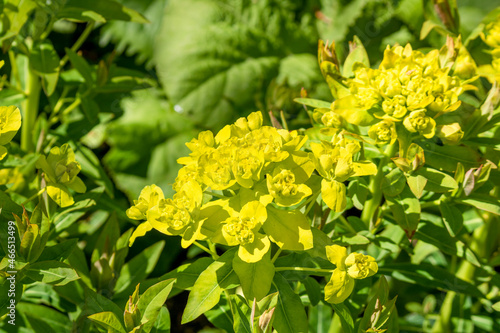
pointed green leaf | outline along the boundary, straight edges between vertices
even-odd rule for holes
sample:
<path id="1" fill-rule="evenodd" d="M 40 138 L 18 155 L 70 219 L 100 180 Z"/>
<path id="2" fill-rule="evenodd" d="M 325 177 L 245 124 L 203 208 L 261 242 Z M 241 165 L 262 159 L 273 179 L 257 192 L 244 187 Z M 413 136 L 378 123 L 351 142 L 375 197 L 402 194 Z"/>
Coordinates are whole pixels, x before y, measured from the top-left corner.
<path id="1" fill-rule="evenodd" d="M 420 215 L 421 209 L 419 200 L 416 198 L 408 187 L 405 187 L 403 191 L 398 195 L 391 197 L 386 195 L 386 199 L 397 223 L 404 229 L 408 237 L 411 238 L 417 228 L 420 219 Z"/>
<path id="2" fill-rule="evenodd" d="M 269 205 L 267 208 L 268 218 L 264 224 L 263 228 L 267 235 L 280 247 L 285 250 L 301 251 L 311 249 L 313 246 L 313 235 L 311 229 L 310 224 L 305 215 L 296 210 L 292 211 L 287 211 L 275 208 Z"/>
<path id="3" fill-rule="evenodd" d="M 151 331 L 163 305 L 168 297 L 171 290 L 176 279 L 169 279 L 156 284 L 149 288 L 142 294 L 137 303 L 138 310 L 142 314 L 141 323 L 145 325 L 141 329 L 147 333 Z"/>
<path id="4" fill-rule="evenodd" d="M 200 275 L 196 281 L 189 295 L 186 307 L 183 313 L 182 320 L 182 324 L 192 321 L 207 311 L 211 309 L 219 302 L 221 294 L 223 290 L 235 287 L 238 283 L 238 278 L 232 267 L 232 261 L 235 255 L 236 249 L 232 249 L 225 253 L 215 261 L 204 271 Z"/>
<path id="5" fill-rule="evenodd" d="M 40 261 L 42 262 L 37 262 L 29 266 L 25 272 L 26 276 L 33 280 L 45 283 L 57 285 L 64 285 L 72 281 L 79 279 L 79 277 L 76 271 L 68 265 L 64 263 L 55 261 Z"/>
<path id="6" fill-rule="evenodd" d="M 338 303 L 340 304 L 331 304 L 336 314 L 339 316 L 344 333 L 350 333 L 354 332 L 354 323 L 352 317 L 352 316 L 348 307 L 342 303 Z"/>
<path id="7" fill-rule="evenodd" d="M 461 212 L 457 207 L 450 205 L 444 201 L 441 201 L 439 207 L 443 218 L 443 222 L 449 232 L 450 236 L 455 237 L 459 233 L 462 228 L 464 220 L 463 221 L 463 216 Z"/>
<path id="8" fill-rule="evenodd" d="M 430 191 L 437 193 L 441 193 L 450 191 L 458 188 L 458 185 L 454 178 L 443 172 L 430 168 L 426 167 L 422 167 L 414 172 L 413 175 L 421 176 L 428 180 L 425 186 L 425 190 Z"/>
<path id="9" fill-rule="evenodd" d="M 405 186 L 405 176 L 403 172 L 398 168 L 392 170 L 385 176 L 382 182 L 382 190 L 385 196 L 395 196 L 400 194 L 403 190 Z"/>
<path id="10" fill-rule="evenodd" d="M 463 199 L 458 199 L 457 201 L 477 208 L 500 216 L 500 202 L 495 198 L 487 195 L 479 194 L 473 194 L 467 198 Z"/>
<path id="11" fill-rule="evenodd" d="M 270 307 L 276 307 L 273 327 L 280 333 L 291 333 L 308 332 L 308 322 L 305 310 L 300 298 L 292 289 L 287 281 L 281 274 L 277 273 L 274 278 L 274 284 L 279 293 L 277 298 L 270 304 Z"/>
<path id="12" fill-rule="evenodd" d="M 55 73 L 59 67 L 59 63 L 60 59 L 57 53 L 54 49 L 50 41 L 46 40 L 44 42 L 37 44 L 33 47 L 31 52 L 29 56 L 29 63 L 32 69 L 39 74 L 48 74 Z"/>
<path id="13" fill-rule="evenodd" d="M 294 101 L 301 104 L 309 106 L 315 108 L 325 108 L 330 109 L 331 105 L 331 102 L 328 102 L 320 100 L 308 98 L 295 98 Z"/>
<path id="14" fill-rule="evenodd" d="M 63 8 L 57 12 L 58 18 L 75 20 L 80 21 L 92 21 L 105 22 L 108 20 L 115 20 L 128 21 L 142 23 L 149 23 L 147 19 L 136 11 L 127 7 L 116 1 L 110 0 L 88 0 L 84 1 L 74 0 L 68 0 Z"/>
<path id="15" fill-rule="evenodd" d="M 96 323 L 100 326 L 108 330 L 108 332 L 117 333 L 126 333 L 126 332 L 120 321 L 113 312 L 103 312 L 95 314 L 94 314 L 87 317 Z"/>
<path id="16" fill-rule="evenodd" d="M 260 261 L 253 263 L 248 263 L 240 259 L 239 256 L 235 256 L 233 260 L 233 266 L 234 270 L 238 276 L 246 299 L 251 303 L 255 298 L 259 301 L 268 294 L 275 273 L 275 269 L 270 257 L 270 251 Z"/>
<path id="17" fill-rule="evenodd" d="M 405 178 L 407 178 L 407 182 L 412 193 L 418 198 L 422 196 L 424 188 L 427 184 L 427 180 L 424 176 L 420 175 L 409 175 Z"/>
<path id="18" fill-rule="evenodd" d="M 160 241 L 149 247 L 125 264 L 121 269 L 119 278 L 116 282 L 115 291 L 115 297 L 118 298 L 124 296 L 129 295 L 131 290 L 140 282 L 148 276 L 153 270 L 165 245 L 165 241 Z"/>

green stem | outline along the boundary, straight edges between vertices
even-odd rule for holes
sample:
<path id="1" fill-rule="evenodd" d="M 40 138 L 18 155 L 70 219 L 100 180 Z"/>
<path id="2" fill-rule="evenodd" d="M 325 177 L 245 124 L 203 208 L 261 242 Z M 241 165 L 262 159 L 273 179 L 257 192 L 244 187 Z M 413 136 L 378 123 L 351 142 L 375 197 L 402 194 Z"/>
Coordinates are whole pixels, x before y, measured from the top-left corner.
<path id="1" fill-rule="evenodd" d="M 21 202 L 21 206 L 23 206 L 29 202 L 45 192 L 47 188 L 45 187 L 44 187 L 35 194 L 29 198 L 27 199 L 22 203 Z"/>
<path id="2" fill-rule="evenodd" d="M 361 216 L 361 220 L 369 227 L 371 226 L 375 214 L 377 209 L 381 203 L 382 197 L 381 185 L 384 178 L 384 174 L 383 169 L 386 164 L 390 161 L 390 159 L 395 153 L 398 147 L 398 143 L 397 142 L 387 147 L 384 153 L 385 155 L 379 162 L 377 172 L 375 176 L 371 178 L 368 189 L 372 195 L 371 199 L 367 200 L 364 206 Z"/>
<path id="3" fill-rule="evenodd" d="M 305 271 L 321 273 L 333 273 L 334 270 L 330 269 L 320 269 L 316 268 L 300 267 L 277 267 L 276 266 L 275 271 Z"/>
<path id="4" fill-rule="evenodd" d="M 271 261 L 274 265 L 274 263 L 278 258 L 282 251 L 282 248 L 279 248 L 273 257 Z"/>
<path id="5" fill-rule="evenodd" d="M 71 48 L 72 51 L 77 52 L 77 51 L 81 46 L 87 38 L 92 30 L 95 24 L 95 22 L 89 22 L 87 26 L 73 46 Z M 69 59 L 69 57 L 70 56 L 66 55 L 61 59 L 60 64 L 61 69 L 66 63 Z"/>
<path id="6" fill-rule="evenodd" d="M 200 242 L 194 241 L 193 244 L 201 249 L 211 255 L 214 260 L 218 259 L 219 256 L 217 254 L 213 252 L 208 248 L 199 243 Z"/>
<path id="7" fill-rule="evenodd" d="M 41 85 L 39 77 L 29 68 L 29 64 L 27 61 L 26 72 L 27 92 L 26 90 L 27 99 L 23 103 L 23 119 L 21 135 L 21 148 L 27 152 L 33 152 L 35 147 L 33 139 L 33 133 L 36 120 L 38 113 L 39 101 L 41 89 Z"/>
<path id="8" fill-rule="evenodd" d="M 357 234 L 356 230 L 354 229 L 343 215 L 341 215 L 340 214 L 339 219 L 342 225 L 343 226 L 348 229 L 348 230 L 354 234 Z"/>

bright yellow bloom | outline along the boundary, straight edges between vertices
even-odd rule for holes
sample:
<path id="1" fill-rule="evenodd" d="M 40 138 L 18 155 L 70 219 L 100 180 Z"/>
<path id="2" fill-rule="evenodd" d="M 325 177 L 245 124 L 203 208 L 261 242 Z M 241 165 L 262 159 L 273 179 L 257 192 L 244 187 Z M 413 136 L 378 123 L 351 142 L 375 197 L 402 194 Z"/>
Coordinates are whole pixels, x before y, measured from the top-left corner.
<path id="1" fill-rule="evenodd" d="M 47 193 L 59 206 L 64 207 L 74 204 L 73 196 L 69 193 L 68 188 L 70 188 L 78 193 L 83 193 L 86 191 L 86 187 L 82 180 L 77 176 L 81 169 L 80 164 L 76 161 L 74 152 L 68 144 L 64 144 L 60 147 L 54 147 L 51 149 L 47 158 L 42 154 L 36 163 L 36 167 L 43 170 L 45 179 L 47 182 Z"/>
<path id="2" fill-rule="evenodd" d="M 437 135 L 443 142 L 443 143 L 452 145 L 457 144 L 458 144 L 461 139 L 463 138 L 464 132 L 463 132 L 459 123 L 454 123 L 450 124 L 437 126 Z"/>
<path id="3" fill-rule="evenodd" d="M 374 140 L 376 144 L 392 144 L 396 141 L 397 137 L 395 123 L 390 120 L 383 120 L 371 126 L 368 132 L 369 137 Z"/>
<path id="4" fill-rule="evenodd" d="M 164 199 L 164 195 L 162 189 L 155 185 L 151 185 L 143 188 L 143 189 L 140 193 L 138 200 L 134 200 L 134 205 L 126 211 L 127 216 L 131 219 L 138 220 L 147 220 L 147 212 L 153 207 L 157 205 L 160 200 Z"/>
<path id="5" fill-rule="evenodd" d="M 0 161 L 7 155 L 7 150 L 4 146 L 12 140 L 21 126 L 21 116 L 20 111 L 17 107 L 13 106 L 0 106 Z"/>
<path id="6" fill-rule="evenodd" d="M 235 246 L 239 245 L 239 250 L 238 254 L 241 259 L 246 262 L 258 262 L 270 248 L 270 241 L 268 237 L 260 233 L 259 231 L 267 218 L 267 212 L 265 207 L 258 201 L 251 201 L 244 205 L 239 212 L 228 207 L 228 211 L 230 215 L 220 226 L 213 238 L 215 242 L 231 246 Z"/>
<path id="7" fill-rule="evenodd" d="M 336 245 L 326 246 L 326 254 L 329 261 L 333 263 L 336 267 L 329 281 L 325 287 L 325 301 L 335 304 L 343 302 L 351 294 L 354 287 L 354 279 L 363 279 L 374 275 L 378 270 L 378 266 L 373 257 L 354 252 L 348 255 L 347 254 L 347 249 L 344 247 Z"/>
<path id="8" fill-rule="evenodd" d="M 342 135 L 337 135 L 332 138 L 332 142 L 322 141 L 319 143 L 311 143 L 311 148 L 312 152 L 311 158 L 314 162 L 317 170 L 323 178 L 321 187 L 322 197 L 329 208 L 337 212 L 344 209 L 346 202 L 345 185 L 342 183 L 350 177 L 376 174 L 376 167 L 373 163 L 366 161 L 353 162 L 353 155 L 360 151 L 360 145 L 357 141 L 345 139 Z"/>
<path id="9" fill-rule="evenodd" d="M 295 175 L 291 170 L 279 168 L 275 168 L 272 174 L 267 174 L 267 187 L 269 192 L 275 200 L 277 205 L 286 207 L 293 206 L 312 194 L 312 190 L 305 184 L 297 183 Z"/>
<path id="10" fill-rule="evenodd" d="M 407 130 L 413 133 L 418 132 L 422 135 L 427 138 L 432 138 L 435 133 L 436 123 L 434 119 L 430 117 L 426 116 L 425 110 L 417 110 L 419 111 L 414 111 L 410 113 L 410 115 L 405 118 L 403 123 Z"/>

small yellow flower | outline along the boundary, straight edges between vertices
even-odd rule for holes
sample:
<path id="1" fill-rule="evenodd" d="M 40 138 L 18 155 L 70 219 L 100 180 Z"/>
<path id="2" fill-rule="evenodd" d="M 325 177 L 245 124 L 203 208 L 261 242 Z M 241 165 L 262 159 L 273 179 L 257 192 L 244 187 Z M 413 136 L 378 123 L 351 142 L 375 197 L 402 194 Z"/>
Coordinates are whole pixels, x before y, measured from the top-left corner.
<path id="1" fill-rule="evenodd" d="M 36 167 L 43 170 L 45 179 L 47 182 L 47 193 L 59 206 L 64 207 L 74 204 L 73 196 L 69 193 L 68 188 L 70 188 L 78 193 L 83 193 L 86 191 L 86 187 L 82 180 L 77 176 L 81 169 L 80 164 L 76 161 L 74 152 L 68 144 L 64 144 L 60 147 L 53 147 L 46 158 L 43 154 L 36 163 Z"/>
<path id="2" fill-rule="evenodd" d="M 252 201 L 245 204 L 239 212 L 227 207 L 230 215 L 219 227 L 213 238 L 215 242 L 231 246 L 239 246 L 238 256 L 245 262 L 258 262 L 267 253 L 270 247 L 270 242 L 269 237 L 258 232 L 267 218 L 267 212 L 265 207 L 258 201 Z"/>
<path id="3" fill-rule="evenodd" d="M 407 130 L 413 133 L 418 132 L 427 138 L 432 138 L 435 133 L 436 124 L 435 120 L 430 117 L 426 116 L 425 110 L 417 110 L 419 111 L 414 111 L 410 113 L 410 115 L 405 118 L 403 123 Z"/>
<path id="4" fill-rule="evenodd" d="M 464 132 L 463 132 L 459 123 L 454 123 L 450 124 L 437 126 L 437 136 L 444 142 L 442 143 L 453 145 L 458 144 L 461 139 L 463 138 Z"/>
<path id="5" fill-rule="evenodd" d="M 0 161 L 7 155 L 7 150 L 4 146 L 12 140 L 21 126 L 21 115 L 20 111 L 17 107 L 13 106 L 0 106 Z"/>
<path id="6" fill-rule="evenodd" d="M 348 255 L 347 254 L 347 249 L 344 247 L 336 245 L 326 246 L 326 253 L 328 260 L 336 266 L 329 281 L 325 287 L 325 301 L 335 304 L 343 302 L 351 294 L 354 287 L 354 279 L 363 279 L 374 275 L 378 270 L 378 266 L 373 257 L 354 252 Z"/>
<path id="7" fill-rule="evenodd" d="M 312 190 L 305 184 L 296 184 L 295 174 L 291 171 L 287 169 L 275 168 L 272 174 L 273 175 L 267 174 L 267 187 L 269 192 L 275 200 L 277 205 L 286 207 L 293 206 L 312 194 Z"/>
<path id="8" fill-rule="evenodd" d="M 368 132 L 369 137 L 374 140 L 378 144 L 392 144 L 396 141 L 397 137 L 396 128 L 394 123 L 390 120 L 383 120 L 376 124 L 371 126 Z"/>
<path id="9" fill-rule="evenodd" d="M 147 220 L 147 213 L 150 209 L 158 204 L 160 200 L 164 199 L 164 195 L 162 190 L 157 186 L 153 184 L 149 186 L 144 187 L 139 196 L 138 200 L 134 200 L 134 206 L 130 207 L 126 212 L 127 216 L 131 219 L 138 220 Z"/>

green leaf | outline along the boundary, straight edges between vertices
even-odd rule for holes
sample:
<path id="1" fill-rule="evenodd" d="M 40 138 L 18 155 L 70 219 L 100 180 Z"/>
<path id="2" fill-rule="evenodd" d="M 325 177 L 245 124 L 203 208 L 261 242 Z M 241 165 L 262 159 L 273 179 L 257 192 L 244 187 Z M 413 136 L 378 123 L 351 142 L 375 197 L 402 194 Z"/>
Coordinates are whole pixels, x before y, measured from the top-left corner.
<path id="1" fill-rule="evenodd" d="M 397 223 L 404 229 L 408 237 L 411 238 L 417 228 L 420 218 L 420 214 L 421 210 L 419 201 L 413 194 L 408 187 L 405 187 L 403 191 L 398 195 L 391 197 L 386 195 L 386 199 Z"/>
<path id="2" fill-rule="evenodd" d="M 136 11 L 124 6 L 118 2 L 111 0 L 88 0 L 84 1 L 74 0 L 68 0 L 64 8 L 59 11 L 57 17 L 63 19 L 68 19 L 80 21 L 90 21 L 105 22 L 108 20 L 114 20 L 129 21 L 143 23 L 149 23 L 149 21 Z"/>
<path id="3" fill-rule="evenodd" d="M 42 262 L 37 262 L 31 265 L 26 269 L 25 274 L 26 276 L 35 281 L 56 285 L 64 285 L 72 281 L 79 279 L 79 277 L 76 271 L 68 265 L 64 263 L 55 261 L 40 261 Z"/>
<path id="4" fill-rule="evenodd" d="M 455 237 L 459 233 L 462 228 L 464 222 L 462 213 L 457 207 L 450 205 L 444 201 L 441 201 L 439 207 L 443 218 L 443 222 L 451 237 Z"/>
<path id="5" fill-rule="evenodd" d="M 385 176 L 382 182 L 382 190 L 385 196 L 394 196 L 398 195 L 402 192 L 404 188 L 406 183 L 404 173 L 398 168 L 392 170 Z"/>
<path id="6" fill-rule="evenodd" d="M 68 56 L 70 61 L 73 66 L 82 76 L 87 84 L 88 85 L 92 85 L 94 82 L 93 75 L 92 77 L 93 70 L 84 58 L 80 56 L 70 49 L 69 48 L 65 48 L 66 53 Z"/>
<path id="7" fill-rule="evenodd" d="M 500 301 L 492 305 L 492 308 L 496 311 L 500 312 Z"/>
<path id="8" fill-rule="evenodd" d="M 344 184 L 335 180 L 331 181 L 332 180 L 323 179 L 321 183 L 321 191 L 322 199 L 332 211 L 336 212 L 340 212 L 344 210 L 347 204 L 346 197 L 346 188 Z"/>
<path id="9" fill-rule="evenodd" d="M 353 204 L 358 210 L 362 210 L 364 206 L 364 204 L 368 196 L 369 191 L 366 182 L 361 178 L 350 181 L 348 188 L 348 195 L 352 200 Z"/>
<path id="10" fill-rule="evenodd" d="M 409 187 L 412 192 L 415 196 L 416 198 L 420 198 L 422 196 L 424 188 L 427 184 L 427 180 L 424 176 L 420 175 L 409 175 L 407 176 L 406 176 Z"/>
<path id="11" fill-rule="evenodd" d="M 328 102 L 320 100 L 309 98 L 295 98 L 294 101 L 301 104 L 309 106 L 315 108 L 325 108 L 330 109 L 331 105 L 331 102 Z"/>
<path id="12" fill-rule="evenodd" d="M 495 198 L 488 195 L 480 194 L 473 194 L 469 196 L 469 197 L 457 200 L 457 202 L 469 205 L 485 211 L 493 213 L 493 214 L 500 215 L 500 205 L 499 200 Z"/>
<path id="13" fill-rule="evenodd" d="M 126 333 L 126 332 L 120 321 L 113 312 L 103 312 L 95 314 L 94 314 L 87 317 L 104 328 L 109 332 Z"/>
<path id="14" fill-rule="evenodd" d="M 423 177 L 428 180 L 425 186 L 425 190 L 430 191 L 437 193 L 441 193 L 450 191 L 458 188 L 458 185 L 454 178 L 445 173 L 436 170 L 431 168 L 425 167 L 421 167 L 412 174 Z"/>
<path id="15" fill-rule="evenodd" d="M 269 205 L 267 208 L 268 217 L 263 226 L 264 230 L 269 237 L 284 250 L 301 251 L 311 249 L 313 246 L 313 236 L 309 222 L 306 216 L 299 211 L 287 211 L 275 208 Z"/>
<path id="16" fill-rule="evenodd" d="M 418 230 L 415 235 L 415 238 L 435 246 L 445 253 L 465 259 L 475 266 L 480 267 L 481 265 L 473 251 L 461 241 L 452 238 L 442 225 L 438 222 L 439 218 L 433 219 L 433 215 L 427 214 L 422 214 L 422 223 L 419 224 Z"/>
<path id="17" fill-rule="evenodd" d="M 238 278 L 232 267 L 232 262 L 236 249 L 232 249 L 225 253 L 215 261 L 204 271 L 200 275 L 196 281 L 189 295 L 186 307 L 183 313 L 182 320 L 182 324 L 192 321 L 207 311 L 211 309 L 219 302 L 221 293 L 225 289 L 229 289 L 235 287 L 238 282 Z"/>
<path id="18" fill-rule="evenodd" d="M 353 48 L 347 57 L 344 63 L 342 74 L 346 78 L 354 76 L 354 68 L 356 64 L 362 64 L 368 68 L 370 67 L 368 55 L 362 43 L 358 37 L 354 35 L 354 39 L 352 44 Z"/>
<path id="19" fill-rule="evenodd" d="M 341 322 L 342 328 L 345 333 L 349 333 L 354 332 L 354 323 L 352 317 L 352 316 L 348 307 L 342 303 L 338 303 L 340 304 L 331 304 L 335 312 L 339 317 Z"/>
<path id="20" fill-rule="evenodd" d="M 314 53 L 317 43 L 317 37 L 313 29 L 305 29 L 303 24 L 297 23 L 310 17 L 294 10 L 295 5 L 292 1 L 265 3 L 230 0 L 223 6 L 210 0 L 176 0 L 168 2 L 158 36 L 155 58 L 158 69 L 159 76 L 168 98 L 183 113 L 206 128 L 220 127 L 240 114 L 247 114 L 269 104 L 265 97 L 272 81 L 279 75 L 281 60 L 293 54 Z M 279 85 L 280 96 L 297 96 L 300 92 L 283 85 Z M 306 66 L 305 71 L 310 72 L 310 67 Z M 316 75 L 320 80 L 320 71 Z"/>
<path id="21" fill-rule="evenodd" d="M 234 302 L 236 311 L 233 325 L 235 333 L 252 333 L 252 328 L 247 315 L 245 312 L 248 312 L 248 307 L 244 299 L 239 295 L 234 295 Z M 247 310 L 244 312 L 243 309 Z"/>
<path id="22" fill-rule="evenodd" d="M 170 333 L 171 323 L 170 315 L 168 309 L 165 307 L 161 307 L 161 308 L 156 321 L 151 331 L 153 333 Z"/>
<path id="23" fill-rule="evenodd" d="M 426 164 L 436 169 L 441 169 L 448 172 L 454 172 L 457 167 L 457 163 L 460 163 L 467 169 L 479 166 L 480 157 L 477 151 L 465 146 L 455 146 L 451 145 L 441 146 L 428 142 L 419 144 L 425 151 L 425 160 Z"/>
<path id="24" fill-rule="evenodd" d="M 49 260 L 61 261 L 65 259 L 70 256 L 78 241 L 75 237 L 74 239 L 65 240 L 55 245 L 45 247 L 42 253 L 38 259 L 40 261 L 51 261 Z"/>
<path id="25" fill-rule="evenodd" d="M 67 314 L 64 314 L 49 307 L 42 305 L 21 302 L 15 306 L 18 312 L 19 311 L 23 318 L 26 318 L 30 325 L 35 328 L 35 332 L 44 332 L 63 333 L 70 332 L 73 326 Z"/>
<path id="26" fill-rule="evenodd" d="M 390 275 L 394 278 L 398 280 L 413 284 L 418 284 L 424 287 L 438 288 L 464 294 L 466 294 L 481 298 L 484 296 L 478 288 L 472 284 L 456 277 L 455 275 L 442 268 L 425 263 L 421 263 L 417 265 L 408 263 L 398 263 L 396 264 L 389 264 L 379 267 L 378 273 L 386 275 Z"/>
<path id="27" fill-rule="evenodd" d="M 165 245 L 165 241 L 160 241 L 149 247 L 125 264 L 123 266 L 120 272 L 120 276 L 116 282 L 115 291 L 115 297 L 119 298 L 130 294 L 132 289 L 140 282 L 146 278 L 153 270 Z"/>
<path id="28" fill-rule="evenodd" d="M 239 256 L 235 256 L 233 260 L 233 268 L 238 276 L 246 299 L 251 303 L 256 298 L 258 302 L 269 293 L 275 272 L 274 266 L 270 258 L 270 250 L 260 261 L 253 263 L 247 263 L 240 259 Z"/>
<path id="29" fill-rule="evenodd" d="M 270 304 L 270 307 L 276 307 L 274 315 L 275 315 L 273 327 L 279 332 L 282 333 L 308 332 L 308 322 L 305 310 L 300 298 L 292 289 L 286 280 L 281 274 L 277 273 L 274 278 L 274 284 L 279 293 L 277 298 Z"/>
<path id="30" fill-rule="evenodd" d="M 57 53 L 54 49 L 51 42 L 47 40 L 41 43 L 35 44 L 30 53 L 29 58 L 29 63 L 32 69 L 39 74 L 47 74 L 56 73 L 59 66 L 60 59 Z"/>
<path id="31" fill-rule="evenodd" d="M 150 332 L 153 326 L 156 321 L 162 307 L 168 297 L 169 294 L 172 289 L 175 279 L 169 279 L 156 284 L 149 288 L 142 294 L 137 303 L 137 307 L 139 311 L 142 315 L 141 322 L 145 325 L 141 328 L 146 333 Z"/>
<path id="32" fill-rule="evenodd" d="M 113 312 L 116 318 L 118 318 L 122 326 L 124 326 L 123 319 L 123 310 L 119 307 L 112 301 L 104 296 L 97 293 L 93 290 L 85 286 L 84 293 L 84 304 L 83 309 L 88 315 L 93 314 L 101 312 L 109 311 Z"/>
<path id="33" fill-rule="evenodd" d="M 306 292 L 309 298 L 310 303 L 314 306 L 318 305 L 319 302 L 322 301 L 322 295 L 321 291 L 322 287 L 319 284 L 315 279 L 311 277 L 308 277 L 302 281 L 306 290 Z"/>

